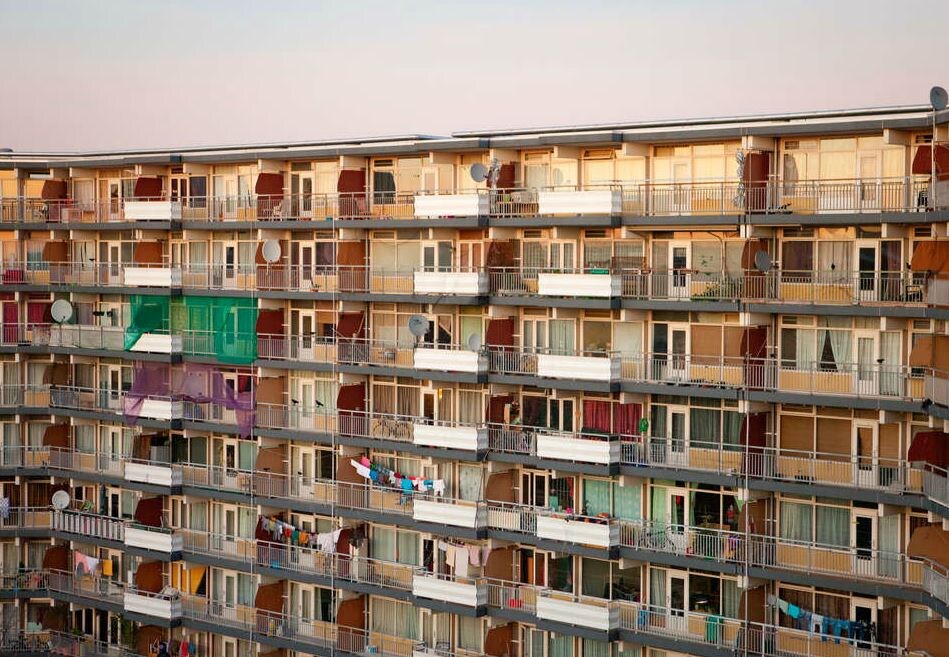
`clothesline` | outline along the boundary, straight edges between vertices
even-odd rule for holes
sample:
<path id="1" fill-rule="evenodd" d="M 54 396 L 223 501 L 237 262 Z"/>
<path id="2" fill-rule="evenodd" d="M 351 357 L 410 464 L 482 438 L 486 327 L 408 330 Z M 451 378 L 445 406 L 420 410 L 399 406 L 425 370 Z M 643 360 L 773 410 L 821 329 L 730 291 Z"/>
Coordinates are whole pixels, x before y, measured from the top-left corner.
<path id="1" fill-rule="evenodd" d="M 295 545 L 317 549 L 323 552 L 332 553 L 336 551 L 336 544 L 341 533 L 341 529 L 328 532 L 317 533 L 300 530 L 291 524 L 277 518 L 261 516 L 259 520 L 261 529 L 271 535 L 274 541 L 279 543 L 286 542 Z"/>
<path id="2" fill-rule="evenodd" d="M 875 633 L 875 625 L 866 623 L 862 621 L 852 621 L 845 619 L 840 619 L 815 613 L 804 609 L 794 604 L 770 594 L 766 599 L 769 606 L 776 607 L 782 612 L 794 620 L 798 628 L 813 633 L 818 627 L 823 641 L 827 641 L 829 637 L 834 636 L 835 643 L 839 644 L 841 637 L 865 641 L 872 640 Z"/>
<path id="3" fill-rule="evenodd" d="M 433 491 L 436 496 L 443 496 L 445 489 L 445 483 L 443 479 L 424 479 L 420 477 L 405 476 L 391 469 L 381 465 L 371 463 L 367 456 L 362 456 L 359 460 L 351 459 L 351 463 L 358 475 L 375 483 L 388 484 L 397 488 L 408 494 L 416 491 L 421 492 Z"/>

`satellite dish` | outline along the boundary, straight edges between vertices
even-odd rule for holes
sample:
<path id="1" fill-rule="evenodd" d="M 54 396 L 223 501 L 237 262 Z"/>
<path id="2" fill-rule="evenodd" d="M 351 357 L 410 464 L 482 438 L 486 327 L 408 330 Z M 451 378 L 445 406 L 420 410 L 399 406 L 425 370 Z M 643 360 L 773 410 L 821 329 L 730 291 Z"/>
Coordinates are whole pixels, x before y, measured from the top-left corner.
<path id="1" fill-rule="evenodd" d="M 51 502 L 52 505 L 55 510 L 64 510 L 69 506 L 71 499 L 69 493 L 64 490 L 58 490 L 52 495 Z"/>
<path id="2" fill-rule="evenodd" d="M 767 251 L 763 250 L 759 250 L 755 253 L 754 260 L 754 264 L 756 269 L 761 272 L 766 272 L 770 271 L 772 264 L 771 258 Z"/>
<path id="3" fill-rule="evenodd" d="M 429 321 L 425 316 L 419 315 L 412 315 L 408 321 L 408 328 L 411 334 L 416 337 L 422 337 L 429 331 Z"/>
<path id="4" fill-rule="evenodd" d="M 487 179 L 489 171 L 485 165 L 481 163 L 473 163 L 469 169 L 469 173 L 473 181 L 478 182 L 478 183 L 483 182 Z"/>
<path id="5" fill-rule="evenodd" d="M 271 239 L 265 241 L 261 249 L 261 254 L 266 263 L 274 263 L 280 260 L 281 252 L 281 247 L 279 241 Z"/>
<path id="6" fill-rule="evenodd" d="M 930 92 L 930 101 L 931 105 L 935 111 L 943 111 L 949 104 L 949 94 L 944 88 L 937 86 L 933 86 Z"/>
<path id="7" fill-rule="evenodd" d="M 482 340 L 479 334 L 471 334 L 467 340 L 467 345 L 469 350 L 475 352 L 480 351 L 482 344 Z"/>
<path id="8" fill-rule="evenodd" d="M 73 308 L 71 303 L 65 299 L 58 299 L 52 303 L 50 311 L 52 317 L 55 322 L 61 324 L 71 319 L 73 314 Z"/>

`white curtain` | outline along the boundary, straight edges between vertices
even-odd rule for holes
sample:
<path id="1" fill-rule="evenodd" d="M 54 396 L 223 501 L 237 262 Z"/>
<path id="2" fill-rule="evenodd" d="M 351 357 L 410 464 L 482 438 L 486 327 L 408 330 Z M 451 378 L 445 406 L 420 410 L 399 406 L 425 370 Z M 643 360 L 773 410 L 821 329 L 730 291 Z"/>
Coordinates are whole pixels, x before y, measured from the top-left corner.
<path id="1" fill-rule="evenodd" d="M 847 508 L 823 506 L 816 506 L 816 543 L 837 547 L 848 547 L 850 542 L 850 513 Z"/>
<path id="2" fill-rule="evenodd" d="M 549 320 L 550 346 L 551 353 L 558 354 L 573 354 L 575 349 L 575 332 L 573 320 Z"/>
<path id="3" fill-rule="evenodd" d="M 851 350 L 851 336 L 850 332 L 843 330 L 826 330 L 827 337 L 828 335 L 834 362 L 837 366 L 838 372 L 842 369 L 840 365 L 850 363 L 852 359 Z M 823 340 L 819 341 L 823 344 Z"/>
<path id="4" fill-rule="evenodd" d="M 851 271 L 852 261 L 853 243 L 844 241 L 817 241 L 817 271 L 823 273 L 832 280 L 846 281 Z"/>
<path id="5" fill-rule="evenodd" d="M 780 537 L 790 540 L 810 542 L 813 536 L 812 521 L 812 506 L 790 502 L 780 502 Z"/>
<path id="6" fill-rule="evenodd" d="M 795 367 L 799 369 L 806 369 L 814 367 L 814 363 L 817 359 L 815 345 L 815 332 L 811 330 L 796 329 L 796 358 Z"/>

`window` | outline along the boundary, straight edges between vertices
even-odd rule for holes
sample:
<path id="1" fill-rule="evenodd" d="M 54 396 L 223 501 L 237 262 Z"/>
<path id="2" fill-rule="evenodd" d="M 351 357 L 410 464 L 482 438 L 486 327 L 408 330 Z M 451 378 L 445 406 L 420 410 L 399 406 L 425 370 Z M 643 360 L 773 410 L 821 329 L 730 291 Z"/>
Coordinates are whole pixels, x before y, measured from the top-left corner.
<path id="1" fill-rule="evenodd" d="M 371 631 L 414 640 L 418 640 L 418 614 L 416 609 L 411 603 L 373 597 L 370 601 Z"/>
<path id="2" fill-rule="evenodd" d="M 482 469 L 476 466 L 459 465 L 459 485 L 458 492 L 460 499 L 467 501 L 472 501 L 476 502 L 482 500 Z"/>
<path id="3" fill-rule="evenodd" d="M 480 653 L 482 650 L 482 622 L 480 618 L 476 617 L 458 615 L 458 648 Z"/>
<path id="4" fill-rule="evenodd" d="M 250 606 L 254 604 L 255 592 L 255 584 L 254 577 L 248 574 L 242 573 L 238 573 L 237 578 L 237 604 L 241 605 Z"/>
<path id="5" fill-rule="evenodd" d="M 849 547 L 850 519 L 850 512 L 848 508 L 823 506 L 818 505 L 815 512 L 816 522 L 816 543 L 836 547 Z"/>
<path id="6" fill-rule="evenodd" d="M 418 534 L 411 532 L 386 527 L 372 526 L 370 540 L 370 554 L 372 558 L 416 566 L 420 565 L 418 542 Z"/>
<path id="7" fill-rule="evenodd" d="M 812 521 L 812 509 L 810 505 L 781 501 L 780 506 L 780 534 L 781 538 L 795 541 L 810 542 L 813 536 Z"/>

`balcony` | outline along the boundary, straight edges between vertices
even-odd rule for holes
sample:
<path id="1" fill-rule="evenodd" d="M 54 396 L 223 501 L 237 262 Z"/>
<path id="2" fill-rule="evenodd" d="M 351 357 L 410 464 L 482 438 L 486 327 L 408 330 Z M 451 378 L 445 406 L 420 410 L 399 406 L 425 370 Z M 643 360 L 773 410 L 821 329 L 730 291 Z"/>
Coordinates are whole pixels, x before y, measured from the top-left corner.
<path id="1" fill-rule="evenodd" d="M 586 627 L 606 632 L 615 629 L 619 626 L 619 608 L 608 601 L 591 598 L 584 598 L 546 589 L 542 589 L 536 599 L 536 617 L 540 619 L 577 626 Z"/>
<path id="2" fill-rule="evenodd" d="M 118 542 L 123 542 L 125 534 L 125 524 L 123 520 L 102 515 L 72 511 L 53 511 L 51 517 L 50 529 L 63 533 L 72 534 L 81 537 L 91 537 Z"/>
<path id="3" fill-rule="evenodd" d="M 432 194 L 417 194 L 414 198 L 414 218 L 476 217 L 487 216 L 490 209 L 489 195 L 484 190 L 476 192 L 466 193 Z"/>
<path id="4" fill-rule="evenodd" d="M 421 370 L 433 370 L 479 374 L 486 373 L 488 365 L 487 356 L 477 351 L 472 351 L 464 346 L 440 345 L 436 347 L 418 346 L 413 349 L 413 368 Z"/>
<path id="5" fill-rule="evenodd" d="M 413 293 L 418 294 L 447 295 L 467 295 L 476 296 L 488 294 L 488 275 L 486 271 L 478 269 L 476 270 L 423 271 L 413 271 Z"/>
<path id="6" fill-rule="evenodd" d="M 425 522 L 443 525 L 447 525 L 473 529 L 479 529 L 485 525 L 485 509 L 483 505 L 475 502 L 469 502 L 449 500 L 439 501 L 435 497 L 428 499 L 416 498 L 413 502 L 413 519 L 418 522 Z"/>
<path id="7" fill-rule="evenodd" d="M 94 287 L 150 287 L 165 288 L 182 285 L 182 273 L 179 267 L 167 265 L 151 265 L 127 263 L 67 262 L 51 262 L 34 261 L 25 263 L 7 263 L 3 268 L 3 284 L 20 284 L 55 287 L 73 286 Z"/>
<path id="8" fill-rule="evenodd" d="M 619 463 L 622 457 L 622 445 L 616 436 L 595 432 L 564 432 L 541 427 L 505 424 L 490 424 L 489 429 L 489 440 L 488 449 L 492 452 L 508 454 L 515 454 L 559 460 L 607 465 Z"/>
<path id="9" fill-rule="evenodd" d="M 620 215 L 623 211 L 623 191 L 618 187 L 614 189 L 596 189 L 584 190 L 566 189 L 543 190 L 538 193 L 538 214 L 547 216 L 564 215 L 568 216 L 579 215 Z"/>
<path id="10" fill-rule="evenodd" d="M 125 591 L 123 601 L 126 612 L 139 614 L 168 621 L 180 618 L 182 614 L 182 603 L 177 593 L 153 593 L 130 588 Z"/>
<path id="11" fill-rule="evenodd" d="M 124 208 L 124 218 L 128 221 L 169 221 L 182 219 L 182 205 L 180 201 L 162 200 L 125 200 L 123 204 Z"/>
<path id="12" fill-rule="evenodd" d="M 145 483 L 168 487 L 178 486 L 182 485 L 182 472 L 177 465 L 165 462 L 134 460 L 125 458 L 124 478 L 128 481 Z"/>
<path id="13" fill-rule="evenodd" d="M 536 518 L 536 536 L 539 538 L 599 547 L 607 548 L 620 544 L 620 529 L 618 524 L 608 519 L 576 515 L 558 514 L 545 509 L 539 509 Z"/>
<path id="14" fill-rule="evenodd" d="M 413 576 L 412 585 L 412 592 L 416 597 L 432 599 L 437 601 L 471 607 L 476 607 L 485 605 L 487 601 L 487 589 L 475 580 L 467 580 L 425 572 L 418 572 Z"/>
<path id="15" fill-rule="evenodd" d="M 475 451 L 482 451 L 488 449 L 488 428 L 478 425 L 435 421 L 416 421 L 412 425 L 412 443 L 416 445 L 435 448 Z"/>
<path id="16" fill-rule="evenodd" d="M 562 297 L 607 298 L 619 297 L 622 290 L 622 278 L 618 275 L 611 275 L 605 270 L 601 272 L 593 271 L 583 271 L 579 273 L 547 272 L 537 272 L 537 295 L 542 296 Z"/>
<path id="17" fill-rule="evenodd" d="M 54 408 L 115 413 L 120 414 L 124 413 L 126 392 L 71 386 L 28 386 L 26 401 L 27 405 L 47 405 Z M 166 396 L 150 396 L 143 399 L 138 413 L 138 417 L 157 420 L 169 420 L 181 418 L 182 409 L 181 402 Z"/>
<path id="18" fill-rule="evenodd" d="M 603 351 L 572 351 L 559 350 L 555 353 L 545 350 L 496 347 L 489 347 L 489 369 L 493 374 L 528 375 L 547 378 L 581 380 L 586 381 L 611 382 L 620 381 L 621 361 L 618 353 Z"/>
<path id="19" fill-rule="evenodd" d="M 168 529 L 137 524 L 129 524 L 125 530 L 125 544 L 130 547 L 138 548 L 168 554 L 181 551 L 183 545 L 181 536 L 175 532 Z"/>

